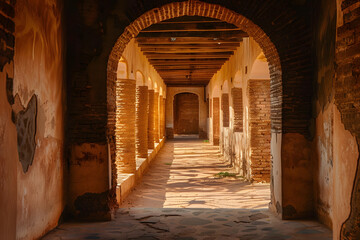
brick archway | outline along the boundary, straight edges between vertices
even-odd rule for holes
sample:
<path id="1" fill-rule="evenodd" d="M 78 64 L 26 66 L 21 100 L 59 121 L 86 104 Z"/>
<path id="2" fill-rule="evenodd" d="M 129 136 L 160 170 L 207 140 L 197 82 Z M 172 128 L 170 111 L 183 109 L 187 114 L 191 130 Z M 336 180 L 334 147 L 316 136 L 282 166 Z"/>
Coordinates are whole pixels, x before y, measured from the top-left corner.
<path id="1" fill-rule="evenodd" d="M 140 31 L 152 25 L 165 20 L 188 15 L 192 16 L 195 15 L 204 17 L 208 17 L 220 20 L 234 25 L 246 32 L 256 41 L 263 50 L 268 61 L 271 78 L 271 99 L 272 104 L 271 119 L 272 131 L 278 133 L 282 131 L 282 75 L 280 59 L 277 49 L 268 36 L 262 29 L 244 16 L 217 4 L 212 4 L 194 0 L 170 3 L 158 8 L 155 8 L 143 14 L 128 26 L 124 30 L 122 34 L 116 42 L 109 56 L 107 68 L 107 108 L 108 112 L 107 135 L 110 146 L 110 150 L 112 166 L 112 186 L 116 186 L 115 145 L 116 114 L 115 112 L 116 106 L 115 102 L 116 94 L 115 88 L 116 84 L 116 75 L 118 63 L 125 48 L 132 38 L 136 37 Z"/>

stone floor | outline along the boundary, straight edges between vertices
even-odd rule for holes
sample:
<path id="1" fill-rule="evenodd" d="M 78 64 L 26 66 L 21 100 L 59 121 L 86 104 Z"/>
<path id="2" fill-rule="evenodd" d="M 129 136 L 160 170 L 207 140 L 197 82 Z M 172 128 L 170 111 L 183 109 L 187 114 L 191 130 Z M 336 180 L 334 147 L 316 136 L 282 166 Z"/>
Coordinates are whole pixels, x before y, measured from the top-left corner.
<path id="1" fill-rule="evenodd" d="M 275 217 L 267 208 L 270 193 L 269 184 L 250 184 L 239 178 L 220 178 L 214 175 L 220 172 L 232 172 L 227 163 L 221 156 L 217 148 L 199 139 L 178 139 L 166 143 L 152 164 L 147 174 L 143 177 L 142 181 L 129 196 L 116 213 L 114 220 L 110 222 L 90 223 L 66 223 L 61 225 L 43 239 L 180 239 L 265 239 L 275 240 L 290 239 L 299 240 L 303 239 L 310 240 L 332 239 L 331 231 L 315 221 L 282 221 Z"/>

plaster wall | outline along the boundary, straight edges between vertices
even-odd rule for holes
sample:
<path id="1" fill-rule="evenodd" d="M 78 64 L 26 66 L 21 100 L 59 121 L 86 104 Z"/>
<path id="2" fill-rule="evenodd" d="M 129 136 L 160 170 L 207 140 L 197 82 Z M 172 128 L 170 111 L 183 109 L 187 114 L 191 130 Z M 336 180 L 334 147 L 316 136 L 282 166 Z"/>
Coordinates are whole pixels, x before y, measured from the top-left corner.
<path id="1" fill-rule="evenodd" d="M 148 86 L 149 89 L 153 89 L 158 92 L 160 96 L 166 97 L 166 86 L 164 82 L 160 76 L 156 71 L 142 52 L 135 40 L 136 39 L 132 39 L 127 45 L 123 52 L 122 57 L 126 59 L 127 65 L 128 77 L 135 80 L 136 76 L 136 72 L 139 71 L 143 74 L 144 78 L 144 82 L 140 85 L 142 83 L 137 80 L 137 86 L 143 86 Z"/>
<path id="2" fill-rule="evenodd" d="M 344 125 L 344 117 L 339 110 L 339 106 L 336 102 L 336 99 L 340 99 L 343 95 L 336 95 L 336 87 L 341 90 L 345 86 L 341 84 L 336 85 L 336 80 L 347 74 L 342 66 L 335 68 L 336 52 L 336 41 L 339 41 L 338 47 L 343 46 L 340 43 L 343 38 L 336 36 L 336 29 L 344 25 L 344 19 L 350 22 L 352 18 L 344 18 L 341 8 L 342 0 L 335 1 L 323 0 L 318 2 L 318 7 L 325 10 L 323 13 L 317 15 L 315 19 L 316 25 L 316 31 L 314 35 L 314 40 L 316 47 L 316 65 L 315 80 L 317 85 L 315 95 L 316 97 L 313 103 L 314 107 L 314 137 L 312 145 L 314 155 L 312 156 L 314 164 L 315 213 L 318 219 L 329 227 L 333 229 L 333 239 L 340 239 L 342 225 L 348 218 L 351 212 L 351 200 L 358 159 L 359 157 L 358 146 L 355 135 L 350 132 Z M 349 61 L 346 59 L 337 59 L 341 64 Z"/>
<path id="3" fill-rule="evenodd" d="M 18 159 L 17 144 L 17 138 L 16 127 L 11 118 L 12 111 L 10 103 L 8 101 L 6 91 L 6 81 L 8 77 L 13 78 L 13 62 L 11 62 L 6 64 L 0 73 L 0 192 L 2 193 L 0 196 L 0 204 L 1 208 L 0 215 L 0 239 L 15 239 L 16 237 L 17 200 L 17 168 L 19 163 Z"/>
<path id="4" fill-rule="evenodd" d="M 64 114 L 65 110 L 63 74 L 63 50 L 64 52 L 62 21 L 62 2 L 56 0 L 36 1 L 17 0 L 15 10 L 15 45 L 13 94 L 16 100 L 13 109 L 14 113 L 26 106 L 33 95 L 37 95 L 36 130 L 35 140 L 36 146 L 34 160 L 25 173 L 17 157 L 16 144 L 16 134 L 13 124 L 7 121 L 7 133 L 11 133 L 8 137 L 8 150 L 12 155 L 12 160 L 17 166 L 17 170 L 11 173 L 17 178 L 17 194 L 16 199 L 12 199 L 17 204 L 16 219 L 16 239 L 33 239 L 39 237 L 56 226 L 64 208 L 64 188 L 65 184 L 64 173 Z M 9 107 L 7 107 L 5 112 L 9 113 Z"/>

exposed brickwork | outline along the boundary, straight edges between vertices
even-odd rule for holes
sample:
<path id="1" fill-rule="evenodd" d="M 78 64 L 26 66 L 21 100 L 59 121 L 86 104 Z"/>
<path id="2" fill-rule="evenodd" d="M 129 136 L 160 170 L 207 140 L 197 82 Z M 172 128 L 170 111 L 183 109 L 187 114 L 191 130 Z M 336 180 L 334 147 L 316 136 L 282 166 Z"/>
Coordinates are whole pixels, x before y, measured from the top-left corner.
<path id="1" fill-rule="evenodd" d="M 15 15 L 14 4 L 15 6 L 15 1 L 4 1 L 0 2 L 0 71 L 2 71 L 5 64 L 10 62 L 13 59 L 14 55 L 15 37 L 14 39 L 15 24 L 13 20 Z"/>
<path id="2" fill-rule="evenodd" d="M 148 148 L 150 149 L 154 149 L 155 138 L 154 137 L 154 124 L 155 126 L 154 119 L 154 110 L 155 112 L 154 105 L 154 90 L 148 90 L 148 97 L 149 95 L 148 102 L 148 106 L 149 111 L 148 120 Z"/>
<path id="3" fill-rule="evenodd" d="M 223 93 L 221 99 L 221 103 L 222 115 L 223 127 L 229 127 L 229 95 L 227 93 Z"/>
<path id="4" fill-rule="evenodd" d="M 212 107 L 213 111 L 212 110 L 213 114 L 212 116 L 213 122 L 213 144 L 215 145 L 219 145 L 220 129 L 220 99 L 218 98 L 213 98 L 213 103 Z"/>
<path id="5" fill-rule="evenodd" d="M 160 134 L 160 139 L 162 139 L 165 135 L 165 103 L 166 99 L 162 96 L 160 96 L 160 132 L 159 130 Z"/>
<path id="6" fill-rule="evenodd" d="M 135 173 L 136 168 L 135 149 L 135 105 L 136 81 L 129 79 L 118 79 L 116 83 L 116 131 L 115 129 L 116 137 L 116 160 L 117 170 L 118 174 L 125 173 Z"/>
<path id="7" fill-rule="evenodd" d="M 270 80 L 249 80 L 248 88 L 249 94 L 249 121 L 250 133 L 251 155 L 251 179 L 257 182 L 263 181 L 270 182 L 270 148 L 271 134 L 270 111 Z"/>
<path id="8" fill-rule="evenodd" d="M 162 127 L 163 131 L 163 137 L 165 137 L 165 127 L 166 123 L 165 125 L 166 121 L 166 98 L 164 98 L 163 101 L 163 120 L 162 124 L 163 123 Z"/>
<path id="9" fill-rule="evenodd" d="M 136 89 L 136 156 L 142 158 L 147 158 L 148 152 L 148 97 L 148 87 L 146 86 L 138 86 Z"/>
<path id="10" fill-rule="evenodd" d="M 234 122 L 233 131 L 236 132 L 243 132 L 243 103 L 242 92 L 242 88 L 232 88 L 231 92 L 232 96 L 232 101 L 234 113 Z"/>
<path id="11" fill-rule="evenodd" d="M 336 64 L 335 95 L 335 102 L 340 112 L 345 129 L 349 130 L 353 135 L 357 137 L 358 147 L 360 142 L 360 56 L 360 5 L 359 1 L 349 0 L 342 1 L 341 9 L 343 12 L 343 25 L 337 28 L 336 55 Z M 344 223 L 341 230 L 341 239 L 360 239 L 360 222 L 359 218 L 360 214 L 360 159 L 358 159 L 357 168 L 351 200 L 351 211 L 349 217 Z"/>
<path id="12" fill-rule="evenodd" d="M 174 96 L 174 132 L 177 134 L 199 134 L 199 104 L 198 95 L 191 93 L 181 93 Z"/>
<path id="13" fill-rule="evenodd" d="M 159 141 L 159 112 L 159 94 L 160 93 L 156 92 L 154 94 L 154 139 L 157 144 Z"/>
<path id="14" fill-rule="evenodd" d="M 212 100 L 210 97 L 209 102 L 209 116 L 212 117 Z"/>
<path id="15" fill-rule="evenodd" d="M 209 115 L 210 113 L 209 114 L 210 109 L 210 105 L 209 98 L 207 98 L 206 101 L 206 117 L 208 118 L 211 116 Z"/>

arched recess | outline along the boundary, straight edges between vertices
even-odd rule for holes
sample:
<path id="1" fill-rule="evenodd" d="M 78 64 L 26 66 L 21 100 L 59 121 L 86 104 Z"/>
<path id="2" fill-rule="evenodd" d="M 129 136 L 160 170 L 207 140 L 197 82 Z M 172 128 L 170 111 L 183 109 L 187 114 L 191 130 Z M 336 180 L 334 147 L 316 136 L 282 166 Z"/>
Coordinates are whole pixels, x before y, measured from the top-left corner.
<path id="1" fill-rule="evenodd" d="M 137 70 L 139 71 L 136 71 L 135 80 L 136 78 L 136 85 L 139 86 L 145 86 L 145 80 L 144 76 L 141 71 Z"/>
<path id="2" fill-rule="evenodd" d="M 174 130 L 174 134 L 199 134 L 199 118 L 200 114 L 199 107 L 199 95 L 195 93 L 183 92 L 174 95 L 173 100 L 173 112 Z"/>
<path id="3" fill-rule="evenodd" d="M 141 30 L 152 25 L 168 19 L 189 15 L 191 16 L 195 15 L 204 17 L 208 17 L 220 20 L 225 21 L 234 25 L 246 32 L 256 41 L 263 50 L 265 55 L 268 60 L 271 79 L 271 96 L 272 102 L 271 121 L 272 131 L 275 133 L 281 133 L 282 129 L 282 74 L 280 58 L 277 49 L 268 36 L 260 27 L 242 15 L 226 8 L 220 5 L 207 3 L 199 1 L 190 0 L 181 2 L 173 2 L 151 10 L 142 15 L 125 28 L 123 34 L 119 37 L 110 54 L 107 67 L 107 82 L 108 116 L 114 116 L 115 108 L 114 96 L 116 91 L 110 86 L 114 86 L 116 79 L 116 75 L 118 62 L 127 44 L 132 38 L 136 37 Z M 114 142 L 115 127 L 115 123 L 111 117 L 108 120 L 107 130 L 108 138 L 110 142 L 110 148 L 112 161 L 114 161 L 115 142 Z M 280 190 L 274 191 L 277 194 L 272 194 L 272 201 L 273 205 L 279 206 L 277 211 L 280 216 L 283 212 L 281 210 L 282 193 L 281 190 L 281 174 L 278 176 L 277 186 Z M 274 160 L 280 163 L 280 169 L 277 171 L 281 173 L 281 155 L 277 153 Z M 277 149 L 281 148 L 281 136 L 277 136 Z M 116 172 L 112 170 L 112 180 L 116 181 Z M 113 186 L 116 186 L 116 182 L 113 182 Z"/>
<path id="4" fill-rule="evenodd" d="M 251 71 L 249 75 L 249 79 L 266 79 L 270 80 L 271 76 L 270 75 L 269 66 L 266 58 L 265 57 L 264 53 L 260 53 L 259 55 L 254 62 L 252 66 Z"/>
<path id="5" fill-rule="evenodd" d="M 147 84 L 149 91 L 150 89 L 153 90 L 153 83 L 151 77 L 148 77 Z"/>
<path id="6" fill-rule="evenodd" d="M 186 93 L 191 93 L 197 95 L 199 104 L 199 138 L 207 138 L 207 130 L 206 107 L 206 103 L 207 102 L 203 101 L 204 97 L 204 93 L 203 88 L 196 87 L 192 88 L 173 87 L 169 89 L 168 88 L 166 93 L 167 95 L 165 105 L 165 124 L 166 134 L 167 138 L 173 138 L 174 134 L 174 99 L 177 94 Z"/>
<path id="7" fill-rule="evenodd" d="M 128 79 L 128 66 L 127 62 L 125 58 L 121 57 L 118 63 L 117 70 L 117 79 Z"/>

